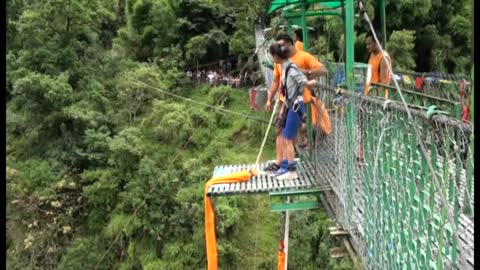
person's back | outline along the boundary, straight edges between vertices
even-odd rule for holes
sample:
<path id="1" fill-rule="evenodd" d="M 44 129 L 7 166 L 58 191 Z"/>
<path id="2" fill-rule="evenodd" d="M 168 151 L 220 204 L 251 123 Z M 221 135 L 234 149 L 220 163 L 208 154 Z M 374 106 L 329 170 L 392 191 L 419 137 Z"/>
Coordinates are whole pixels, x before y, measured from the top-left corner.
<path id="1" fill-rule="evenodd" d="M 389 71 L 386 74 L 382 79 L 381 73 L 381 69 L 382 61 L 383 57 L 381 52 L 377 52 L 379 53 L 371 53 L 369 57 L 369 61 L 368 63 L 371 67 L 371 77 L 370 82 L 372 83 L 376 83 L 389 84 L 391 80 L 391 75 Z M 391 59 L 387 52 L 385 50 L 385 56 L 387 59 L 387 61 L 391 63 Z"/>
<path id="2" fill-rule="evenodd" d="M 286 62 L 282 64 L 282 70 L 281 85 L 284 85 L 285 90 L 283 94 L 287 103 L 291 103 L 296 101 L 299 102 L 303 102 L 302 94 L 304 90 L 302 86 L 306 83 L 307 79 L 303 73 L 299 69 L 297 65 L 290 61 L 286 61 Z M 288 74 L 286 73 L 289 65 Z M 287 78 L 291 78 L 288 81 Z"/>
<path id="3" fill-rule="evenodd" d="M 390 85 L 392 75 L 388 66 L 392 64 L 392 60 L 386 51 L 384 51 L 384 55 L 382 55 L 382 52 L 375 41 L 372 33 L 368 33 L 366 39 L 366 47 L 370 54 L 368 63 L 370 71 L 370 78 L 367 78 L 367 80 L 364 91 L 364 94 L 368 94 L 372 83 L 377 83 L 386 85 Z M 389 99 L 388 98 L 388 89 L 384 89 L 385 94 L 385 98 Z M 377 33 L 377 39 L 382 40 L 381 36 Z"/>

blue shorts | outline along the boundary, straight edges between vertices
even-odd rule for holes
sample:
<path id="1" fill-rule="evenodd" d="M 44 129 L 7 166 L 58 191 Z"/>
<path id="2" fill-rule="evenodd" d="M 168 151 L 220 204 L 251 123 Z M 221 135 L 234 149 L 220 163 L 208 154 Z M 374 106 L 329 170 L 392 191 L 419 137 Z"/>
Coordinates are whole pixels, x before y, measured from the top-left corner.
<path id="1" fill-rule="evenodd" d="M 297 133 L 302 122 L 303 115 L 305 114 L 305 107 L 303 102 L 299 102 L 291 108 L 287 110 L 286 117 L 285 126 L 282 131 L 282 136 L 287 139 L 292 141 L 295 137 Z M 294 112 L 294 108 L 298 110 Z"/>

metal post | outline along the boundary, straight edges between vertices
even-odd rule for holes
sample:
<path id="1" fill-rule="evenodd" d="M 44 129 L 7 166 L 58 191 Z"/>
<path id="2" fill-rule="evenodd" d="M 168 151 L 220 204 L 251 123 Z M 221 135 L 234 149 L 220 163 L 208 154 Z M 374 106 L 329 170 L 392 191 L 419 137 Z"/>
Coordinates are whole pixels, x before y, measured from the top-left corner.
<path id="1" fill-rule="evenodd" d="M 354 49 L 354 20 L 353 22 L 354 14 L 354 9 L 353 0 L 346 0 L 345 5 L 345 37 L 346 55 L 346 59 L 345 63 L 346 71 L 345 69 L 348 90 L 354 91 Z"/>
<path id="2" fill-rule="evenodd" d="M 312 154 L 313 138 L 312 117 L 311 103 L 307 103 L 305 104 L 306 110 L 306 115 L 307 133 L 309 149 L 309 153 Z M 307 24 L 306 19 L 306 2 L 302 2 L 301 15 L 301 23 L 303 38 L 304 49 L 307 53 L 309 50 L 309 40 Z M 312 155 L 310 155 L 311 159 Z"/>
<path id="3" fill-rule="evenodd" d="M 381 27 L 381 31 L 383 39 L 383 41 L 382 39 L 383 44 L 384 49 L 386 45 L 386 39 L 387 41 L 386 34 L 386 23 L 385 4 L 385 0 L 379 0 L 380 12 Z"/>
<path id="4" fill-rule="evenodd" d="M 288 209 L 285 213 L 285 227 L 284 244 L 285 262 L 285 268 L 283 269 L 287 270 L 288 264 L 288 249 L 289 231 L 289 213 Z M 290 197 L 287 197 L 287 203 L 291 202 L 290 201 Z"/>
<path id="5" fill-rule="evenodd" d="M 306 19 L 306 2 L 304 2 L 302 3 L 301 16 L 301 24 L 303 36 L 304 49 L 307 53 L 309 50 L 309 41 L 307 24 Z"/>
<path id="6" fill-rule="evenodd" d="M 356 144 L 354 143 L 356 118 L 354 105 L 350 104 L 347 107 L 347 145 L 346 154 L 348 158 L 347 164 L 346 195 L 347 198 L 346 203 L 346 212 L 348 224 L 351 224 L 353 211 L 353 182 L 354 177 L 353 173 L 355 166 L 353 161 L 355 157 Z M 348 92 L 354 92 L 354 38 L 354 0 L 345 0 L 345 43 L 346 49 L 345 70 Z"/>

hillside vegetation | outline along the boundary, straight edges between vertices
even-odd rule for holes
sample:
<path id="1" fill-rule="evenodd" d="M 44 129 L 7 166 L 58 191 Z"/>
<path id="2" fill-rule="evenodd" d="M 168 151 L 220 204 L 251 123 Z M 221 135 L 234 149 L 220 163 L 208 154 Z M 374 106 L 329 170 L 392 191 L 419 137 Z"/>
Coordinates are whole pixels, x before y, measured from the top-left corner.
<path id="1" fill-rule="evenodd" d="M 172 97 L 158 89 L 205 103 L 267 120 L 271 114 L 249 109 L 247 88 L 233 89 L 227 86 L 213 87 L 192 82 L 184 72 L 188 69 L 229 57 L 235 59 L 233 74 L 237 74 L 246 63 L 254 48 L 254 17 L 267 9 L 269 1 L 230 0 L 46 0 L 7 0 L 7 85 L 6 89 L 7 187 L 7 269 L 206 269 L 204 236 L 203 189 L 206 181 L 211 178 L 214 167 L 219 165 L 253 163 L 266 130 L 265 124 Z M 463 72 L 468 69 L 470 12 L 469 1 L 427 0 L 420 9 L 411 0 L 387 1 L 388 29 L 416 31 L 390 35 L 416 45 L 395 49 L 396 57 L 411 57 L 416 61 L 403 60 L 404 68 Z M 278 250 L 280 215 L 271 213 L 267 196 L 215 198 L 219 254 L 221 269 L 275 269 Z M 329 237 L 327 228 L 332 225 L 323 210 L 298 212 L 292 215 L 289 265 L 291 269 L 354 269 L 350 260 L 329 258 L 328 249 L 341 244 Z M 331 33 L 328 43 L 332 51 L 337 50 L 341 27 L 333 21 L 316 34 L 325 39 L 324 31 Z M 266 161 L 274 158 L 274 136 L 272 132 L 261 159 Z M 361 37 L 363 31 L 359 21 L 357 51 L 360 58 L 364 48 Z M 323 18 L 310 21 L 319 30 L 324 23 Z M 254 69 L 255 64 L 248 64 L 246 70 Z"/>

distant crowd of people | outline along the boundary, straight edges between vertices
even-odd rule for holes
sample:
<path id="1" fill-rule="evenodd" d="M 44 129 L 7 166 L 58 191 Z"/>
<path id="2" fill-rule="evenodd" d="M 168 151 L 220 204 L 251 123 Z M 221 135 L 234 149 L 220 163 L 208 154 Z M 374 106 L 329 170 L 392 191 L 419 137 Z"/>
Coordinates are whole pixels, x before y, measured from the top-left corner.
<path id="1" fill-rule="evenodd" d="M 186 74 L 192 82 L 201 83 L 207 83 L 212 86 L 227 85 L 233 88 L 248 87 L 252 87 L 258 84 L 258 80 L 261 76 L 255 72 L 251 71 L 247 71 L 237 76 L 233 76 L 228 72 L 223 71 L 225 70 L 218 68 L 220 69 L 200 70 L 187 70 Z"/>

